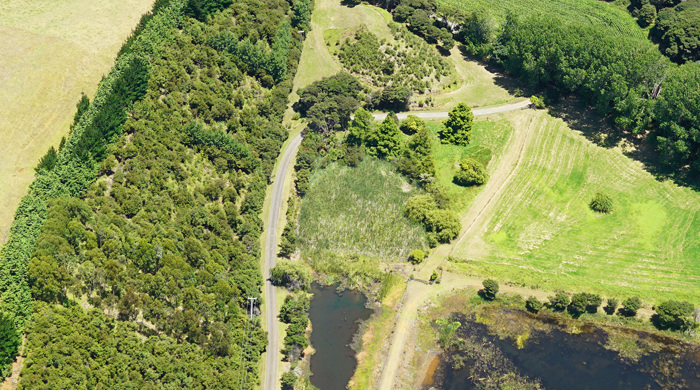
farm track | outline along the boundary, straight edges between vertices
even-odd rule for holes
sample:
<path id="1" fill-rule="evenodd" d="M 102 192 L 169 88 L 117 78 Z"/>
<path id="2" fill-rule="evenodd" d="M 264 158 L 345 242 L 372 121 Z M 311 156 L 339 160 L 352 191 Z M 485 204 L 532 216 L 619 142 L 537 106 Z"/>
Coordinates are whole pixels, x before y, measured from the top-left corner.
<path id="1" fill-rule="evenodd" d="M 416 276 L 420 278 L 428 278 L 430 273 L 447 257 L 455 246 L 472 232 L 476 226 L 483 225 L 483 219 L 512 178 L 520 163 L 533 129 L 533 119 L 531 115 L 528 122 L 525 126 L 517 126 L 506 152 L 500 160 L 490 179 L 484 188 L 479 194 L 462 220 L 463 229 L 458 239 L 454 240 L 452 244 L 443 245 L 434 251 Z M 426 299 L 437 294 L 451 289 L 478 286 L 479 280 L 461 275 L 447 273 L 443 277 L 443 282 L 435 287 L 413 281 L 409 282 L 403 297 L 396 321 L 387 359 L 380 378 L 379 390 L 390 390 L 394 388 L 394 383 L 402 364 L 405 347 L 419 307 Z M 504 286 L 502 290 L 507 292 L 526 291 L 530 294 L 544 298 L 547 293 L 511 288 Z M 510 111 L 521 109 L 517 104 L 504 105 L 510 107 Z"/>

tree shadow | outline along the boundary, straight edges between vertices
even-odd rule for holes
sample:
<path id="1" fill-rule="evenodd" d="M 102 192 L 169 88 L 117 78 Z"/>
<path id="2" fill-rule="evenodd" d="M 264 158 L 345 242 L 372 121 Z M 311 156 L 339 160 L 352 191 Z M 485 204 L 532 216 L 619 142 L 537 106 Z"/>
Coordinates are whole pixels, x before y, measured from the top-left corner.
<path id="1" fill-rule="evenodd" d="M 475 62 L 484 67 L 486 70 L 494 75 L 494 83 L 503 88 L 512 95 L 519 97 L 528 97 L 537 94 L 538 91 L 530 87 L 525 83 L 515 77 L 509 75 L 497 64 L 489 60 L 485 60 L 481 57 L 470 52 L 463 44 L 459 44 L 458 47 L 460 53 L 466 60 Z"/>
<path id="2" fill-rule="evenodd" d="M 551 116 L 562 119 L 570 128 L 579 132 L 596 145 L 607 148 L 619 147 L 624 155 L 634 160 L 641 162 L 647 172 L 651 173 L 657 181 L 671 180 L 678 185 L 691 188 L 696 191 L 700 191 L 700 179 L 697 175 L 693 176 L 688 168 L 676 169 L 668 167 L 664 162 L 662 157 L 656 150 L 653 137 L 650 133 L 638 134 L 617 129 L 607 121 L 596 114 L 593 108 L 580 103 L 576 97 L 566 97 L 547 107 Z"/>
<path id="3" fill-rule="evenodd" d="M 561 119 L 572 129 L 578 131 L 589 140 L 599 146 L 606 148 L 620 147 L 624 155 L 642 163 L 645 169 L 659 181 L 671 180 L 678 185 L 690 188 L 696 191 L 700 191 L 700 173 L 693 174 L 688 166 L 681 169 L 669 168 L 656 150 L 653 137 L 650 133 L 642 134 L 636 134 L 618 129 L 613 126 L 605 119 L 600 117 L 593 108 L 579 102 L 577 97 L 564 97 L 557 99 L 547 107 L 550 115 Z M 477 62 L 494 75 L 494 83 L 510 93 L 517 96 L 547 95 L 548 91 L 529 87 L 526 83 L 507 73 L 500 65 L 471 54 L 465 46 L 460 44 L 459 50 L 466 60 Z"/>
<path id="4" fill-rule="evenodd" d="M 356 0 L 341 0 L 341 5 L 349 8 L 353 8 L 361 3 L 360 1 Z"/>

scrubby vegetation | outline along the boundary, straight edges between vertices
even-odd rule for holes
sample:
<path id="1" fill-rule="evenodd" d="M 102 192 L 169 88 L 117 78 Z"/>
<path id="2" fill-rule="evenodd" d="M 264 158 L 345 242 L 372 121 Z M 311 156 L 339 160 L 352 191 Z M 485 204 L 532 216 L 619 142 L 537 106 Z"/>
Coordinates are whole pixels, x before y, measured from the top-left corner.
<path id="1" fill-rule="evenodd" d="M 327 42 L 330 46 L 339 45 L 337 53 L 340 62 L 346 70 L 357 76 L 374 89 L 368 97 L 368 103 L 374 108 L 399 111 L 407 110 L 413 92 L 421 94 L 437 91 L 450 77 L 454 71 L 448 62 L 441 57 L 436 50 L 421 39 L 412 34 L 399 24 L 391 23 L 390 26 L 393 37 L 392 41 L 382 40 L 362 26 L 350 36 L 341 41 Z"/>
<path id="2" fill-rule="evenodd" d="M 125 45 L 113 71 L 106 77 L 92 102 L 81 101 L 71 135 L 57 154 L 56 163 L 43 165 L 29 194 L 22 202 L 8 243 L 2 249 L 2 310 L 13 315 L 13 323 L 21 330 L 31 311 L 29 292 L 37 302 L 34 320 L 27 330 L 27 362 L 22 374 L 22 388 L 74 388 L 78 386 L 153 388 L 253 388 L 257 382 L 257 362 L 266 342 L 258 320 L 246 320 L 247 297 L 260 297 L 261 276 L 258 265 L 261 209 L 269 176 L 286 133 L 280 124 L 300 51 L 287 19 L 288 3 L 271 0 L 266 2 L 184 1 L 159 2 Z M 112 373 L 130 366 L 128 378 Z M 252 48 L 264 60 L 244 56 Z M 55 360 L 67 354 L 86 358 Z"/>
<path id="3" fill-rule="evenodd" d="M 284 303 L 281 308 L 279 317 L 282 322 L 288 325 L 282 351 L 288 361 L 295 362 L 303 355 L 303 350 L 310 344 L 306 335 L 306 330 L 309 324 L 308 314 L 310 303 L 308 294 L 302 291 L 292 295 L 287 296 Z"/>
<path id="4" fill-rule="evenodd" d="M 460 161 L 460 170 L 455 175 L 453 180 L 455 184 L 462 186 L 472 186 L 484 184 L 487 180 L 488 176 L 485 167 L 478 161 L 473 158 L 465 158 Z"/>
<path id="5" fill-rule="evenodd" d="M 331 252 L 340 255 L 364 255 L 387 261 L 405 261 L 411 249 L 426 242 L 421 227 L 406 219 L 402 213 L 403 205 L 415 190 L 397 173 L 391 165 L 372 159 L 365 159 L 354 169 L 336 163 L 315 172 L 312 179 L 310 188 L 302 202 L 299 221 L 300 231 L 299 236 L 302 253 L 305 257 L 323 257 L 324 253 Z M 404 192 L 403 188 L 408 188 L 409 192 Z"/>

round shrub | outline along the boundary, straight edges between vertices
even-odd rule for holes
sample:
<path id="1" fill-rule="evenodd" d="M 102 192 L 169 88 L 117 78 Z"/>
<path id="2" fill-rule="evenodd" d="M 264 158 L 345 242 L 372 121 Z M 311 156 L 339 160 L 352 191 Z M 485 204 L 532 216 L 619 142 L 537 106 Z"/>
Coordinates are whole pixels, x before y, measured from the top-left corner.
<path id="1" fill-rule="evenodd" d="M 472 158 L 465 158 L 460 163 L 460 170 L 455 175 L 453 179 L 454 183 L 461 186 L 483 185 L 487 180 L 487 174 L 484 165 Z"/>
<path id="2" fill-rule="evenodd" d="M 590 204 L 591 209 L 597 212 L 609 214 L 613 211 L 613 202 L 612 198 L 608 195 L 601 192 L 597 192 Z"/>
<path id="3" fill-rule="evenodd" d="M 565 311 L 570 302 L 570 299 L 568 295 L 564 293 L 557 293 L 555 296 L 549 297 L 549 306 L 552 310 L 557 311 Z"/>
<path id="4" fill-rule="evenodd" d="M 529 312 L 533 313 L 537 313 L 542 309 L 543 305 L 543 303 L 539 301 L 536 297 L 532 296 L 527 299 L 526 304 L 526 308 Z"/>
<path id="5" fill-rule="evenodd" d="M 533 106 L 538 109 L 544 109 L 546 105 L 545 104 L 544 98 L 534 95 L 532 97 L 531 95 L 530 101 Z"/>
<path id="6" fill-rule="evenodd" d="M 410 252 L 408 259 L 412 264 L 417 264 L 421 263 L 424 259 L 425 258 L 425 254 L 422 250 L 418 249 L 417 249 Z"/>
<path id="7" fill-rule="evenodd" d="M 637 297 L 632 297 L 627 299 L 622 302 L 622 306 L 618 312 L 620 316 L 631 317 L 636 317 L 637 311 L 641 308 L 642 304 L 641 300 Z"/>

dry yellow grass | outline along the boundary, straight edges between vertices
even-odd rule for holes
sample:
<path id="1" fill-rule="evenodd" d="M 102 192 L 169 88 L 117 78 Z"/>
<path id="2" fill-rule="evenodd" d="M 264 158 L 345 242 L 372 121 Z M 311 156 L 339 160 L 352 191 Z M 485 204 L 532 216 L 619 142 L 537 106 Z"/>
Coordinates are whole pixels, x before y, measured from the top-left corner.
<path id="1" fill-rule="evenodd" d="M 34 177 L 34 167 L 50 146 L 57 146 L 62 136 L 67 134 L 81 92 L 93 96 L 101 76 L 108 72 L 121 45 L 137 23 L 141 15 L 151 8 L 153 0 L 3 0 L 0 4 L 0 244 L 5 242 L 16 207 Z"/>

